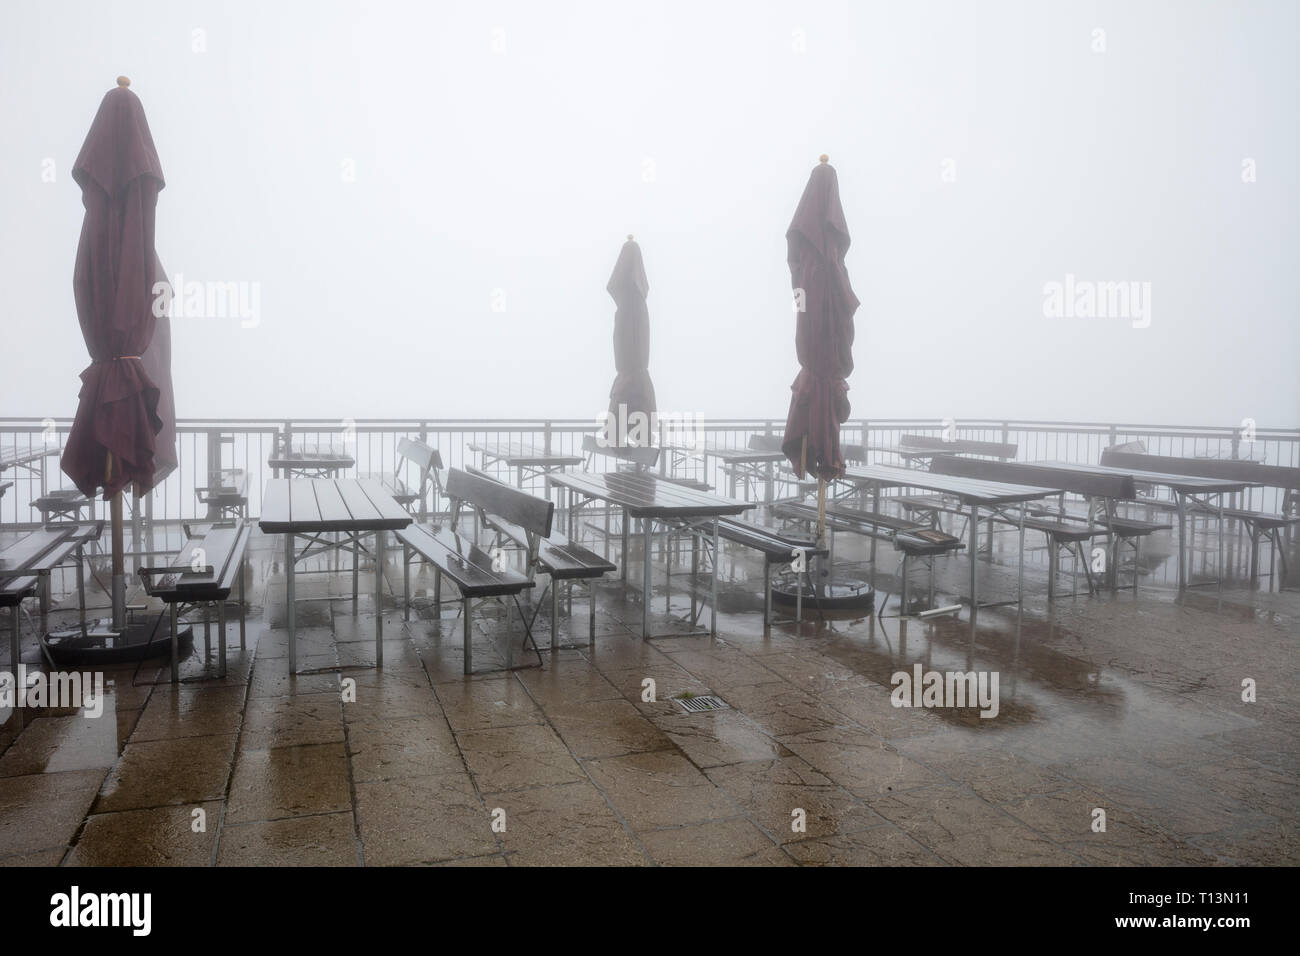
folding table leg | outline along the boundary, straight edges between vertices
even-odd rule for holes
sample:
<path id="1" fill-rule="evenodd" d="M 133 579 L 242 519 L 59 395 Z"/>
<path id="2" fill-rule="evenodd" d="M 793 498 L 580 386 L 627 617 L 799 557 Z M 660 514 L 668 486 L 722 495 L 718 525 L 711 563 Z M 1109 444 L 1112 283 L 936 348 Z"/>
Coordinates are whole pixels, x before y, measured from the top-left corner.
<path id="1" fill-rule="evenodd" d="M 375 595 L 375 615 L 376 667 L 383 667 L 383 616 L 385 541 L 386 534 L 385 530 L 375 530 L 375 560 L 376 564 Z M 354 614 L 356 606 L 354 603 Z"/>
<path id="2" fill-rule="evenodd" d="M 1186 588 L 1187 575 L 1185 554 L 1186 550 L 1186 509 L 1183 495 L 1178 492 L 1176 508 L 1178 521 L 1179 542 L 1178 547 L 1178 587 L 1180 591 Z"/>
<path id="3" fill-rule="evenodd" d="M 217 602 L 218 616 L 218 639 L 220 676 L 224 678 L 227 674 L 227 657 L 226 630 L 227 620 L 225 600 Z"/>
<path id="4" fill-rule="evenodd" d="M 241 651 L 246 650 L 246 587 L 245 580 L 247 572 L 247 557 L 241 559 L 241 566 L 239 572 L 239 634 Z"/>
<path id="5" fill-rule="evenodd" d="M 719 570 L 719 520 L 715 517 L 712 521 L 712 556 L 711 579 L 711 621 L 710 632 L 715 637 L 717 633 L 718 574 Z"/>
<path id="6" fill-rule="evenodd" d="M 643 544 L 643 589 L 642 612 L 642 639 L 648 638 L 648 619 L 652 588 L 651 577 L 652 571 L 650 561 L 651 520 L 647 517 L 641 519 Z"/>
<path id="7" fill-rule="evenodd" d="M 352 594 L 353 612 L 354 616 L 358 614 L 359 580 L 359 558 L 360 554 L 359 537 L 359 533 L 353 533 L 351 538 L 352 548 Z"/>
<path id="8" fill-rule="evenodd" d="M 553 577 L 550 583 L 551 598 L 550 607 L 551 643 L 551 648 L 553 652 L 558 650 L 558 585 Z"/>
<path id="9" fill-rule="evenodd" d="M 296 673 L 295 585 L 294 550 L 294 537 L 293 533 L 286 533 L 285 538 L 286 585 L 286 626 L 288 634 L 289 669 L 291 675 Z"/>
<path id="10" fill-rule="evenodd" d="M 968 525 L 968 554 L 970 562 L 970 589 L 971 611 L 970 623 L 973 630 L 975 626 L 978 612 L 978 538 L 979 510 L 978 506 L 972 505 Z"/>
<path id="11" fill-rule="evenodd" d="M 596 626 L 596 578 L 591 578 L 587 581 L 589 596 L 589 646 L 593 648 L 595 644 Z"/>

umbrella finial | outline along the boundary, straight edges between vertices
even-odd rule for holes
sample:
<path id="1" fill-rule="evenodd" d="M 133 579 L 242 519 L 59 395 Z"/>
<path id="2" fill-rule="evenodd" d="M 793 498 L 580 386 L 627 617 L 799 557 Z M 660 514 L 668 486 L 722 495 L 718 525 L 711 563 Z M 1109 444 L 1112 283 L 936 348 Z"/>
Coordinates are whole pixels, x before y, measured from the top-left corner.
<path id="1" fill-rule="evenodd" d="M 822 164 L 827 164 L 829 160 L 828 155 L 823 153 L 819 158 L 819 162 Z"/>
<path id="2" fill-rule="evenodd" d="M 119 75 L 116 81 L 117 85 L 122 88 L 126 88 L 130 86 L 130 78 L 124 75 Z"/>

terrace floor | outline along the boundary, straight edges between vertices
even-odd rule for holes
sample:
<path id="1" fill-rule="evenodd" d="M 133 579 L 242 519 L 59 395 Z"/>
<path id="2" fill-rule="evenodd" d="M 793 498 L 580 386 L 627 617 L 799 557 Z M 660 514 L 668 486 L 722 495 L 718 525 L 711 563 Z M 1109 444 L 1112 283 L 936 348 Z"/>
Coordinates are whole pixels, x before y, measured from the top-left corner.
<path id="1" fill-rule="evenodd" d="M 1048 609 L 1041 551 L 1028 561 L 1025 608 L 982 609 L 974 634 L 965 616 L 924 621 L 851 617 L 762 628 L 757 563 L 729 550 L 723 563 L 719 635 L 639 639 L 640 601 L 613 581 L 599 588 L 596 646 L 552 653 L 546 612 L 535 624 L 544 666 L 462 677 L 461 623 L 452 604 L 438 617 L 425 601 L 403 622 L 400 565 L 390 550 L 383 670 L 373 670 L 375 607 L 366 585 L 355 609 L 346 572 L 299 576 L 299 666 L 315 673 L 289 675 L 279 546 L 255 532 L 250 558 L 248 646 L 240 653 L 234 624 L 227 678 L 173 687 L 160 665 L 109 671 L 104 716 L 92 720 L 75 710 L 11 710 L 0 739 L 0 863 L 11 865 L 150 864 L 487 865 L 1300 864 L 1297 768 L 1300 592 L 1251 591 L 1239 580 L 1179 593 L 1150 576 L 1139 591 L 1061 597 Z M 973 711 L 892 707 L 890 677 L 918 662 L 933 670 L 994 670 L 1000 674 L 1001 713 L 983 720 Z M 984 597 L 1015 596 L 1015 542 L 1000 537 L 993 555 L 980 557 Z M 503 662 L 505 617 L 488 609 L 474 625 L 475 667 L 481 670 Z M 654 628 L 673 628 L 663 611 L 690 605 L 684 577 L 666 594 L 657 564 Z M 719 695 L 730 708 L 690 716 L 671 698 L 687 692 Z M 959 555 L 936 569 L 940 592 L 961 593 L 969 564 Z M 574 594 L 575 628 L 561 615 L 561 641 L 586 643 L 586 602 Z M 213 671 L 196 626 L 195 652 L 182 666 L 188 679 Z M 36 619 L 24 621 L 23 660 L 34 667 L 40 660 Z M 343 702 L 339 677 L 355 680 L 355 702 Z M 1257 703 L 1241 701 L 1246 678 L 1258 682 Z M 877 585 L 892 592 L 890 563 L 881 563 Z M 1093 832 L 1096 808 L 1105 809 L 1105 832 Z M 415 578 L 416 593 L 428 595 L 428 572 Z M 642 699 L 647 677 L 655 681 L 655 701 Z M 640 556 L 633 551 L 630 578 L 638 581 Z M 836 557 L 854 558 L 843 538 Z"/>

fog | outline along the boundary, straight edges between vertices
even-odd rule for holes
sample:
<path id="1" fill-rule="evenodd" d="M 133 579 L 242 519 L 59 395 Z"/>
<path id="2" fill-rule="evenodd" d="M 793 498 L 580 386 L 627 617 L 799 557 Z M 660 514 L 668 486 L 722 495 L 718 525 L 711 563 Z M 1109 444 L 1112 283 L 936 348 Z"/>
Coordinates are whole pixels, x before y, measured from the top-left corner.
<path id="1" fill-rule="evenodd" d="M 157 251 L 170 274 L 207 283 L 245 283 L 258 314 L 178 317 L 174 324 L 174 376 L 179 417 L 594 418 L 605 406 L 614 374 L 609 274 L 628 233 L 641 244 L 650 287 L 651 369 L 661 409 L 710 417 L 784 417 L 796 366 L 784 231 L 820 152 L 836 167 L 853 244 L 846 262 L 860 300 L 851 393 L 854 417 L 1002 418 L 1272 426 L 1300 424 L 1300 316 L 1296 301 L 1300 6 L 1292 2 L 616 3 L 4 2 L 0 31 L 0 267 L 4 355 L 0 415 L 71 416 L 86 355 L 73 305 L 72 272 L 83 209 L 70 170 L 103 94 L 125 73 L 144 104 L 167 181 L 157 208 Z M 1125 314 L 1107 317 L 1052 310 L 1048 284 L 1136 283 Z"/>

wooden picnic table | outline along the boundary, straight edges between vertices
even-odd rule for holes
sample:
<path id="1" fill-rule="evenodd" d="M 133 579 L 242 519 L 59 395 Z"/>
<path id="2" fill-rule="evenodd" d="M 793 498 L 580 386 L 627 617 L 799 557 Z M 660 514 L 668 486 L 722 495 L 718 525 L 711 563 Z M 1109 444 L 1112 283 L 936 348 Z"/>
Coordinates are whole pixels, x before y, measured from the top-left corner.
<path id="1" fill-rule="evenodd" d="M 718 521 L 720 517 L 737 515 L 757 506 L 752 503 L 724 497 L 660 479 L 645 472 L 590 473 L 566 471 L 550 476 L 554 484 L 566 489 L 569 499 L 568 508 L 570 541 L 576 539 L 576 508 L 573 503 L 574 496 L 581 496 L 585 502 L 598 500 L 623 511 L 621 576 L 626 582 L 629 526 L 631 519 L 640 519 L 645 557 L 642 586 L 642 638 L 649 638 L 649 611 L 651 596 L 650 540 L 654 523 L 660 523 L 668 533 L 674 528 L 689 530 L 692 525 L 702 521 L 708 522 L 712 530 L 705 548 L 710 553 L 713 570 L 711 588 L 711 635 L 717 633 Z"/>
<path id="2" fill-rule="evenodd" d="M 978 592 L 978 529 L 981 511 L 987 511 L 991 531 L 993 518 L 1001 517 L 1019 526 L 1019 562 L 1018 577 L 1020 598 L 1023 598 L 1024 530 L 1024 510 L 1013 517 L 1002 516 L 1007 506 L 1059 496 L 1059 488 L 988 481 L 884 465 L 849 466 L 841 481 L 857 486 L 871 488 L 873 495 L 873 510 L 879 513 L 879 494 L 883 487 L 912 487 L 954 497 L 968 510 L 968 533 L 969 537 L 971 626 L 975 624 L 979 607 Z"/>
<path id="3" fill-rule="evenodd" d="M 268 459 L 268 464 L 273 470 L 274 478 L 288 477 L 319 478 L 336 477 L 338 473 L 354 466 L 356 461 L 343 447 L 329 443 L 303 443 L 283 448 Z"/>
<path id="4" fill-rule="evenodd" d="M 786 455 L 778 448 L 743 448 L 706 445 L 698 451 L 706 460 L 711 457 L 722 463 L 728 482 L 728 496 L 735 498 L 739 484 L 743 479 L 746 489 L 746 499 L 751 481 L 761 481 L 764 489 L 763 502 L 770 502 L 774 494 L 776 465 L 786 459 Z"/>
<path id="5" fill-rule="evenodd" d="M 295 591 L 295 566 L 300 557 L 295 550 L 295 537 L 308 538 L 308 554 L 313 543 L 320 543 L 322 534 L 337 533 L 344 535 L 344 543 L 353 543 L 353 600 L 355 609 L 358 592 L 358 572 L 357 559 L 360 536 L 373 533 L 375 537 L 374 553 L 376 564 L 376 666 L 382 666 L 383 603 L 385 533 L 405 528 L 412 523 L 412 516 L 396 502 L 378 481 L 369 479 L 322 478 L 308 479 L 276 479 L 269 480 L 264 494 L 260 526 L 264 533 L 285 535 L 284 558 L 286 566 L 286 625 L 288 629 L 290 671 L 296 673 Z"/>
<path id="6" fill-rule="evenodd" d="M 84 546 L 101 535 L 103 521 L 84 523 L 59 523 L 30 532 L 0 551 L 0 606 L 12 608 L 12 628 L 10 640 L 11 665 L 15 673 L 19 662 L 20 615 L 18 608 L 22 600 L 34 591 L 38 593 L 42 620 L 49 610 L 49 576 L 55 567 L 62 565 L 75 551 L 76 557 L 76 578 L 81 622 L 84 626 L 86 609 L 83 552 Z"/>
<path id="7" fill-rule="evenodd" d="M 45 458 L 61 454 L 62 450 L 58 444 L 45 442 L 41 444 L 28 447 L 15 444 L 0 446 L 0 473 L 11 468 L 24 467 L 35 473 L 39 473 L 40 469 L 32 466 L 37 462 Z"/>
<path id="8" fill-rule="evenodd" d="M 29 478 L 40 480 L 40 493 L 43 497 L 47 490 L 44 459 L 60 455 L 63 451 L 57 443 L 43 442 L 35 445 L 25 446 L 13 443 L 0 446 L 0 475 L 12 468 L 15 472 L 20 469 L 27 471 Z"/>
<path id="9" fill-rule="evenodd" d="M 1224 496 L 1259 486 L 1260 482 L 1231 479 L 1170 474 L 1152 471 L 1110 466 L 1052 461 L 1024 463 L 1049 469 L 1067 470 L 1083 475 L 1108 475 L 1130 477 L 1135 483 L 1167 488 L 1175 495 L 1175 508 L 1178 519 L 1178 585 L 1181 590 L 1187 586 L 1188 566 L 1186 539 L 1186 518 L 1189 504 L 1198 505 L 1210 512 L 1218 515 L 1218 557 L 1217 578 L 1221 584 L 1223 564 L 1223 516 Z"/>
<path id="10" fill-rule="evenodd" d="M 582 464 L 583 458 L 579 455 L 551 452 L 518 442 L 478 442 L 469 444 L 469 448 L 480 453 L 484 470 L 499 462 L 516 471 L 516 487 L 523 489 L 527 477 L 541 477 L 545 480 L 548 496 L 550 488 L 549 476 L 558 470 Z"/>

